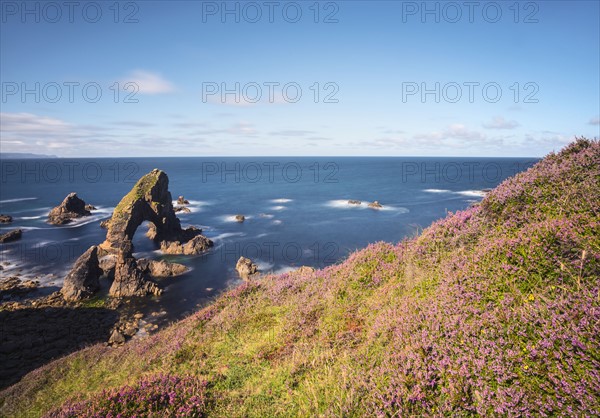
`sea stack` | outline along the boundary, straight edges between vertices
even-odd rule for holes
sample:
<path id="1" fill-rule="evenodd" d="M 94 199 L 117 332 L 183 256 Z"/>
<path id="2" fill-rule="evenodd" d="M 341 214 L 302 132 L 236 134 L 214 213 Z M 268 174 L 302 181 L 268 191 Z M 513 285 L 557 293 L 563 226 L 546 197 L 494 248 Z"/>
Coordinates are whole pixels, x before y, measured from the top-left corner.
<path id="1" fill-rule="evenodd" d="M 86 203 L 78 197 L 76 193 L 70 193 L 62 202 L 60 205 L 51 210 L 48 216 L 48 223 L 56 225 L 61 225 L 66 224 L 77 218 L 91 215 L 90 211 L 86 209 Z"/>

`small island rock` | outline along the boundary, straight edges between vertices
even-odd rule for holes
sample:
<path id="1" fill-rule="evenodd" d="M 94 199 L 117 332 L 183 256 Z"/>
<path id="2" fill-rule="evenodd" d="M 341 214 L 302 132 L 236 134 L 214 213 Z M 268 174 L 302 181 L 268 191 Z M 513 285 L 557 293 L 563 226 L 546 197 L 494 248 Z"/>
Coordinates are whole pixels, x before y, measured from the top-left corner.
<path id="1" fill-rule="evenodd" d="M 21 238 L 22 234 L 22 230 L 20 229 L 16 229 L 0 235 L 0 243 L 4 243 L 14 241 Z"/>
<path id="2" fill-rule="evenodd" d="M 51 210 L 48 216 L 48 222 L 55 225 L 62 225 L 68 223 L 73 219 L 91 215 L 90 211 L 86 209 L 86 203 L 78 197 L 76 193 L 70 193 L 63 201 L 60 205 Z"/>

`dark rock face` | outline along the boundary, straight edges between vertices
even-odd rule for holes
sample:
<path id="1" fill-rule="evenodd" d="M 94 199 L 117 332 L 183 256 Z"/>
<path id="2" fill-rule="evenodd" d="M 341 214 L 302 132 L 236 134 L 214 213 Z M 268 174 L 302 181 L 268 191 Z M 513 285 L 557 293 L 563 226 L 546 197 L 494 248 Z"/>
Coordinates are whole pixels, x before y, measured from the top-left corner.
<path id="1" fill-rule="evenodd" d="M 201 230 L 194 228 L 182 229 L 173 207 L 171 194 L 168 189 L 168 176 L 162 171 L 156 169 L 141 178 L 132 189 L 121 201 L 117 206 L 108 225 L 107 238 L 100 248 L 109 253 L 117 253 L 119 248 L 125 243 L 130 243 L 137 228 L 145 221 L 149 221 L 152 225 L 147 235 L 156 241 L 177 241 L 181 243 L 187 241 L 200 234 Z"/>
<path id="2" fill-rule="evenodd" d="M 68 223 L 73 219 L 91 215 L 90 211 L 86 209 L 86 203 L 78 197 L 76 193 L 70 193 L 63 201 L 60 205 L 51 210 L 48 216 L 48 222 L 55 225 L 62 225 Z"/>
<path id="3" fill-rule="evenodd" d="M 183 213 L 191 213 L 191 210 L 189 208 L 182 206 L 177 206 L 173 208 L 176 213 L 182 212 Z"/>
<path id="4" fill-rule="evenodd" d="M 99 279 L 103 272 L 99 267 L 98 256 L 98 246 L 92 246 L 82 255 L 78 258 L 69 274 L 66 277 L 61 292 L 66 301 L 75 301 L 90 297 L 99 290 Z"/>
<path id="5" fill-rule="evenodd" d="M 244 222 L 245 220 L 245 216 L 240 214 L 239 214 L 235 216 L 235 220 L 240 223 Z"/>
<path id="6" fill-rule="evenodd" d="M 14 241 L 21 238 L 22 234 L 22 230 L 20 229 L 15 229 L 4 234 L 0 235 L 0 243 L 4 243 Z"/>
<path id="7" fill-rule="evenodd" d="M 254 274 L 258 272 L 258 266 L 249 259 L 242 256 L 236 263 L 236 269 L 240 275 L 243 279 L 247 279 L 249 276 Z"/>
<path id="8" fill-rule="evenodd" d="M 89 211 L 96 210 L 98 209 L 94 206 L 90 204 L 86 204 L 85 206 L 85 210 Z"/>
<path id="9" fill-rule="evenodd" d="M 0 223 L 11 223 L 12 221 L 12 217 L 8 215 L 0 214 Z"/>
<path id="10" fill-rule="evenodd" d="M 143 271 L 138 266 L 136 260 L 128 249 L 126 249 L 118 254 L 115 267 L 114 280 L 109 290 L 109 294 L 114 297 L 145 296 L 149 294 L 160 295 L 163 291 L 154 283 L 145 279 Z"/>

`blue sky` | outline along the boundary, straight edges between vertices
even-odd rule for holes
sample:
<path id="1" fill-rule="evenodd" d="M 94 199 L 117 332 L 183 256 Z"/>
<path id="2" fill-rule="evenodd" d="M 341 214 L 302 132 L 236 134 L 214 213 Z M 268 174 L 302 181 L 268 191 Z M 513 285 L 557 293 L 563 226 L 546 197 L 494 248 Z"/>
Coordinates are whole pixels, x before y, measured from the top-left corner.
<path id="1" fill-rule="evenodd" d="M 1 151 L 47 153 L 66 157 L 157 156 L 365 155 L 402 156 L 540 156 L 562 147 L 576 136 L 600 137 L 600 10 L 598 1 L 478 2 L 328 1 L 267 2 L 129 1 L 81 2 L 72 9 L 64 2 L 2 2 L 0 17 L 1 125 Z"/>

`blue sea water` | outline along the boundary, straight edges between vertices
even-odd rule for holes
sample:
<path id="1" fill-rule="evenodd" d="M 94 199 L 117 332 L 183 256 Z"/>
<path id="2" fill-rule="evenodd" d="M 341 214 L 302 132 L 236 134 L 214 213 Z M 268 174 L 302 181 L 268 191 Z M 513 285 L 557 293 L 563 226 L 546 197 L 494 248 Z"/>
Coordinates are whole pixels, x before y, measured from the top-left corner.
<path id="1" fill-rule="evenodd" d="M 23 239 L 0 246 L 0 262 L 8 263 L 0 273 L 4 278 L 16 273 L 39 280 L 44 286 L 40 293 L 57 290 L 73 262 L 88 248 L 103 241 L 107 232 L 99 226 L 140 177 L 156 167 L 168 173 L 173 201 L 181 194 L 189 200 L 192 213 L 178 213 L 183 226 L 195 225 L 203 228 L 204 234 L 215 242 L 214 248 L 200 256 L 162 256 L 153 242 L 145 237 L 146 225 L 139 226 L 134 242 L 137 257 L 163 258 L 187 265 L 192 270 L 181 276 L 157 281 L 166 290 L 161 296 L 138 299 L 132 302 L 139 310 L 163 312 L 162 321 L 177 319 L 213 298 L 226 288 L 242 283 L 234 268 L 237 260 L 242 254 L 256 262 L 262 272 L 285 272 L 303 265 L 321 267 L 342 261 L 349 253 L 378 241 L 397 242 L 418 232 L 451 211 L 464 209 L 484 196 L 483 190 L 493 188 L 506 178 L 535 164 L 535 159 L 449 158 L 366 158 L 362 157 L 246 158 L 191 158 L 56 159 L 0 160 L 0 213 L 13 216 L 13 223 L 0 225 L 0 234 L 15 228 L 23 229 Z M 64 226 L 46 224 L 47 213 L 70 192 L 76 192 L 82 199 L 98 208 L 93 215 Z M 376 200 L 384 206 L 379 210 L 368 208 L 366 204 Z M 245 214 L 246 222 L 235 222 L 235 214 Z M 350 199 L 363 201 L 361 205 L 348 205 Z M 102 283 L 105 292 L 111 284 Z"/>

